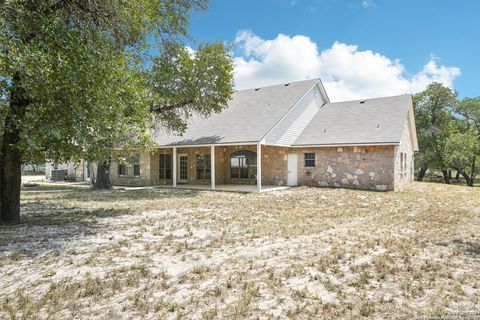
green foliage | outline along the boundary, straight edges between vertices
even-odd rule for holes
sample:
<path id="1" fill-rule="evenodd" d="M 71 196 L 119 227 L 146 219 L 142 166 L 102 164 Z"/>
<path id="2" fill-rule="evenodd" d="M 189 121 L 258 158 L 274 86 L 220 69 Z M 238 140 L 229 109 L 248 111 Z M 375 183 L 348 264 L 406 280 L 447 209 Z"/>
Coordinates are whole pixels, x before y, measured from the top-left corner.
<path id="1" fill-rule="evenodd" d="M 187 52 L 182 41 L 188 38 L 187 28 L 190 11 L 206 9 L 208 0 L 138 0 L 134 1 L 104 0 L 79 1 L 73 0 L 14 0 L 0 3 L 0 120 L 9 115 L 21 133 L 21 140 L 18 144 L 25 160 L 53 159 L 59 161 L 85 159 L 91 161 L 102 161 L 121 149 L 125 152 L 151 146 L 150 131 L 160 120 L 165 128 L 182 131 L 185 127 L 185 117 L 195 112 L 207 116 L 224 108 L 232 92 L 232 62 L 227 48 L 218 43 L 203 45 L 192 55 Z M 29 102 L 24 116 L 15 114 L 9 104 L 9 94 L 13 86 L 20 86 L 26 93 Z M 153 47 L 161 48 L 162 56 L 153 60 L 153 69 L 146 68 L 149 50 Z M 169 81 L 177 83 L 174 88 Z"/>
<path id="2" fill-rule="evenodd" d="M 232 78 L 233 65 L 227 49 L 221 42 L 207 45 L 201 45 L 194 53 L 183 46 L 167 46 L 162 55 L 155 59 L 151 77 L 151 84 L 154 94 L 153 98 L 152 109 L 158 116 L 164 126 L 171 130 L 181 132 L 186 129 L 185 118 L 190 116 L 194 113 L 204 116 L 208 116 L 215 112 L 220 112 L 227 103 L 233 91 Z"/>
<path id="3" fill-rule="evenodd" d="M 445 146 L 443 158 L 446 167 L 455 168 L 468 172 L 471 168 L 474 160 L 477 165 L 474 173 L 478 171 L 480 157 L 476 158 L 476 156 L 480 154 L 480 145 L 472 129 L 466 132 L 456 132 L 450 135 L 445 142 Z"/>
<path id="4" fill-rule="evenodd" d="M 449 129 L 451 124 L 453 111 L 456 104 L 456 92 L 438 83 L 433 83 L 428 86 L 426 90 L 417 94 L 414 96 L 415 116 L 419 146 L 420 150 L 416 157 L 416 166 L 434 169 L 440 169 L 444 168 L 443 157 L 444 145 L 449 133 Z"/>
<path id="5" fill-rule="evenodd" d="M 480 142 L 480 97 L 476 98 L 466 98 L 459 102 L 455 112 L 462 116 L 470 127 L 471 126 L 474 131 L 474 133 L 478 138 Z"/>
<path id="6" fill-rule="evenodd" d="M 436 169 L 454 169 L 461 173 L 469 185 L 473 185 L 474 178 L 478 172 L 480 165 L 480 98 L 468 98 L 461 101 L 457 101 L 455 92 L 437 83 L 433 83 L 424 91 L 414 96 L 416 121 L 420 151 L 416 158 L 417 167 Z"/>

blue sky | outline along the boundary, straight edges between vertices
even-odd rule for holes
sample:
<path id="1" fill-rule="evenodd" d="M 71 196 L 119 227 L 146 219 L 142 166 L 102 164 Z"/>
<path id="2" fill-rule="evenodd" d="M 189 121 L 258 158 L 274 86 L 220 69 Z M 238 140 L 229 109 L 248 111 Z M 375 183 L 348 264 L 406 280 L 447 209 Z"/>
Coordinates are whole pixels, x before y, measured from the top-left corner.
<path id="1" fill-rule="evenodd" d="M 421 90 L 431 81 L 443 82 L 459 91 L 460 96 L 480 96 L 477 77 L 480 72 L 478 60 L 480 56 L 480 0 L 414 0 L 248 0 L 236 1 L 224 0 L 212 0 L 209 11 L 192 14 L 190 31 L 195 40 L 202 42 L 218 40 L 233 44 L 236 69 L 235 82 L 238 89 L 315 77 L 322 77 L 333 100 L 360 98 L 415 92 Z"/>

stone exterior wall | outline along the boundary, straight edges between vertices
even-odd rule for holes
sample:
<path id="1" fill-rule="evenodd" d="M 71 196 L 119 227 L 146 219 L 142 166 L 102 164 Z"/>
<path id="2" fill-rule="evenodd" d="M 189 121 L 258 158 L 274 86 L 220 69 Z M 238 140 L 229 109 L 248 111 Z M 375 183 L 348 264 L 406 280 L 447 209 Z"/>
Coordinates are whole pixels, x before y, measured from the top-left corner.
<path id="1" fill-rule="evenodd" d="M 133 166 L 126 165 L 126 175 L 119 175 L 118 168 L 119 163 L 115 161 L 112 161 L 110 169 L 110 176 L 112 185 L 125 186 L 147 186 L 152 185 L 151 174 L 151 168 L 150 163 L 151 159 L 150 157 L 150 153 L 140 153 L 140 176 L 134 176 L 133 171 Z M 158 167 L 157 172 L 158 174 Z"/>
<path id="2" fill-rule="evenodd" d="M 402 137 L 400 144 L 396 146 L 395 151 L 394 188 L 396 190 L 403 190 L 403 188 L 414 180 L 414 154 L 412 138 L 409 128 L 409 119 L 405 125 L 403 132 Z"/>
<path id="3" fill-rule="evenodd" d="M 336 187 L 360 189 L 384 191 L 389 190 L 394 190 L 394 146 L 367 146 L 365 147 L 340 147 L 308 148 L 296 149 L 298 154 L 298 184 L 307 186 Z M 315 153 L 315 167 L 304 167 L 304 153 Z"/>
<path id="4" fill-rule="evenodd" d="M 362 189 L 383 191 L 399 189 L 411 181 L 412 174 L 410 168 L 404 176 L 397 177 L 397 161 L 401 150 L 412 150 L 411 141 L 408 137 L 399 147 L 389 146 L 342 147 L 288 148 L 284 147 L 262 146 L 262 185 L 275 185 L 282 186 L 287 185 L 288 165 L 288 153 L 294 153 L 298 155 L 297 172 L 299 186 L 336 187 Z M 134 186 L 149 185 L 172 185 L 172 179 L 164 180 L 159 180 L 159 154 L 172 154 L 172 148 L 162 148 L 150 153 L 143 153 L 140 158 L 140 177 L 133 176 L 133 167 L 127 167 L 127 175 L 118 177 L 118 164 L 112 163 L 111 174 L 113 184 Z M 257 184 L 255 179 L 231 179 L 230 174 L 230 157 L 233 152 L 243 150 L 256 151 L 256 145 L 247 146 L 215 146 L 215 160 L 216 184 Z M 210 154 L 210 147 L 196 147 L 194 148 L 177 148 L 177 155 L 186 154 L 188 159 L 188 184 L 211 184 L 210 179 L 196 180 L 196 158 L 198 154 Z M 304 153 L 315 153 L 315 167 L 304 167 Z M 413 159 L 413 150 L 407 156 L 408 161 Z M 177 168 L 179 164 L 177 160 Z"/>
<path id="5" fill-rule="evenodd" d="M 288 153 L 293 153 L 297 150 L 290 148 L 280 147 L 266 146 L 262 146 L 262 185 L 287 186 L 288 164 Z"/>

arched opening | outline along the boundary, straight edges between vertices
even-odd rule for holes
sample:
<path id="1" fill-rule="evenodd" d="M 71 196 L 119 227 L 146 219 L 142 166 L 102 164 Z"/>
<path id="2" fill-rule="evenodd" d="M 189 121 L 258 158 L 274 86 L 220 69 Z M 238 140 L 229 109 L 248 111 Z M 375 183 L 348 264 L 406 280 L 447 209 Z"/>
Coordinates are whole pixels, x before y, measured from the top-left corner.
<path id="1" fill-rule="evenodd" d="M 257 156 L 255 152 L 246 150 L 237 151 L 232 153 L 230 158 L 231 168 L 231 179 L 243 179 L 254 180 L 256 179 L 257 163 Z"/>

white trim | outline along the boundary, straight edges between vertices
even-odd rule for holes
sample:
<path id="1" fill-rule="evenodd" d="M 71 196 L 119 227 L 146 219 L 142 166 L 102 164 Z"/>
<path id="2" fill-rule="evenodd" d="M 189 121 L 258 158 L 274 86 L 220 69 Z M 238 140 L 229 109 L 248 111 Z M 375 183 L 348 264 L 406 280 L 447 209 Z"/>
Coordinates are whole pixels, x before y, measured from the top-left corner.
<path id="1" fill-rule="evenodd" d="M 257 178 L 256 176 L 257 184 L 257 191 L 261 193 L 262 176 L 261 177 L 262 171 L 262 160 L 261 145 L 259 142 L 257 145 Z"/>
<path id="2" fill-rule="evenodd" d="M 297 186 L 298 184 L 298 164 L 299 158 L 298 153 L 288 153 L 287 156 L 287 186 Z"/>
<path id="3" fill-rule="evenodd" d="M 216 144 L 208 144 L 188 145 L 167 145 L 157 146 L 153 148 L 159 148 L 163 149 L 168 148 L 182 148 L 201 147 L 207 147 L 216 146 L 220 147 L 225 146 L 247 145 L 255 145 L 259 143 L 259 141 L 253 141 L 249 142 L 240 142 L 236 143 L 234 142 L 230 143 Z"/>
<path id="4" fill-rule="evenodd" d="M 177 156 L 178 160 L 179 161 L 177 161 L 179 165 L 178 166 L 178 181 L 176 182 L 180 183 L 185 184 L 183 183 L 188 183 L 188 154 L 186 153 L 179 153 Z M 180 179 L 180 169 L 181 171 L 180 164 L 180 157 L 182 157 L 182 156 L 187 158 L 187 179 L 183 180 Z"/>
<path id="5" fill-rule="evenodd" d="M 412 136 L 412 140 L 413 150 L 415 151 L 419 151 L 418 138 L 417 139 L 416 125 L 414 115 L 414 113 L 413 98 L 410 94 L 411 99 L 411 103 L 409 107 L 408 114 L 409 129 L 410 133 Z"/>
<path id="6" fill-rule="evenodd" d="M 291 107 L 281 118 L 265 135 L 260 141 L 266 141 L 266 139 L 271 132 L 287 117 L 303 99 L 309 94 L 311 90 L 315 87 L 319 80 L 317 78 L 317 80 L 306 92 L 300 99 L 296 102 Z M 322 106 L 326 104 L 324 102 L 324 104 Z"/>
<path id="7" fill-rule="evenodd" d="M 215 177 L 215 146 L 212 145 L 210 150 L 211 166 L 211 189 L 214 190 L 215 190 L 215 182 L 216 184 Z"/>
<path id="8" fill-rule="evenodd" d="M 325 98 L 326 102 L 327 103 L 331 103 L 327 93 L 325 89 L 322 81 L 321 78 L 319 78 L 317 83 L 321 84 L 320 85 L 320 86 L 319 90 L 324 98 Z"/>
<path id="9" fill-rule="evenodd" d="M 362 143 L 350 144 L 346 143 L 340 144 L 322 144 L 300 145 L 293 145 L 290 147 L 294 148 L 298 148 L 317 147 L 339 147 L 358 146 L 375 146 L 394 145 L 399 145 L 399 142 L 387 142 L 383 143 Z"/>
<path id="10" fill-rule="evenodd" d="M 176 188 L 177 184 L 177 151 L 176 147 L 173 147 L 172 162 L 172 187 L 175 188 Z"/>

